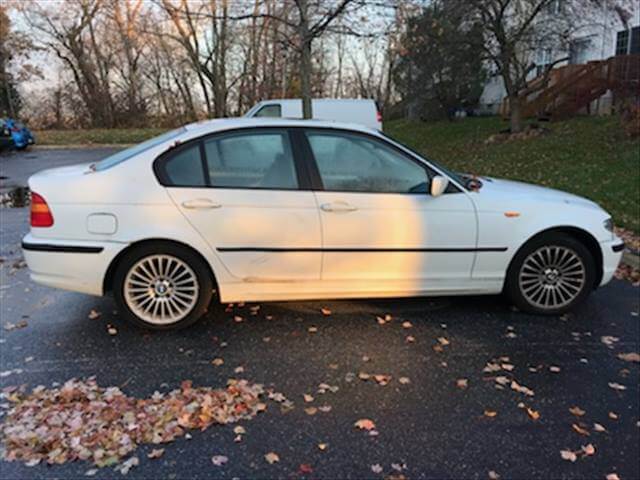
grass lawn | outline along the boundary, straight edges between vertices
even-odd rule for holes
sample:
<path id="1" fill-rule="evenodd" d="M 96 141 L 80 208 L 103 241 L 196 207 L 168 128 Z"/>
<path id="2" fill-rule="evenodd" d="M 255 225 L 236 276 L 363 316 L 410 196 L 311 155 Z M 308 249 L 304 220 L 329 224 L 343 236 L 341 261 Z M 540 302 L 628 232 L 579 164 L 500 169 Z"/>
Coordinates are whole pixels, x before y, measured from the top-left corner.
<path id="1" fill-rule="evenodd" d="M 619 120 L 615 117 L 581 117 L 562 122 L 545 124 L 553 133 L 537 138 L 507 142 L 501 144 L 485 145 L 484 141 L 491 135 L 506 127 L 506 123 L 495 117 L 483 118 L 471 118 L 455 122 L 444 121 L 427 123 L 401 120 L 385 122 L 385 132 L 425 155 L 458 171 L 505 178 L 540 184 L 581 195 L 596 201 L 612 214 L 617 225 L 640 232 L 640 139 L 626 139 L 619 131 Z M 50 130 L 36 132 L 38 145 L 99 144 L 122 144 L 137 143 L 163 132 L 163 129 L 141 129 Z"/>
<path id="2" fill-rule="evenodd" d="M 456 122 L 432 122 L 428 123 L 399 120 L 385 123 L 386 133 L 426 156 L 442 163 L 453 170 L 481 175 L 506 178 L 539 184 L 577 194 L 594 200 L 612 214 L 616 225 L 640 232 L 640 139 L 627 139 L 619 132 L 619 120 L 615 117 L 579 117 L 563 122 L 543 124 L 553 132 L 538 138 L 512 141 L 500 144 L 485 145 L 484 141 L 492 134 L 508 126 L 498 118 L 471 118 Z"/>
<path id="3" fill-rule="evenodd" d="M 36 141 L 38 145 L 51 145 L 58 146 L 62 145 L 119 144 L 132 144 L 139 143 L 147 139 L 160 134 L 167 130 L 162 128 L 132 128 L 130 129 L 98 129 L 76 130 L 43 130 L 35 131 Z"/>

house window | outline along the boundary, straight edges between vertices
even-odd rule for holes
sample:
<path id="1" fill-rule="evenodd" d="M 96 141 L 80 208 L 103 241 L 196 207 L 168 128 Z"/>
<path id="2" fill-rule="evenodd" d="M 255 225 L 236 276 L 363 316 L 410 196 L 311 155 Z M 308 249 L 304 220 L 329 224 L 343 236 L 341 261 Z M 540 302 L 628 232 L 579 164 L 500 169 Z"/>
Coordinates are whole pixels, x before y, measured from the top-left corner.
<path id="1" fill-rule="evenodd" d="M 545 48 L 538 51 L 537 57 L 536 68 L 536 75 L 540 76 L 544 74 L 547 68 L 552 62 L 552 48 Z"/>
<path id="2" fill-rule="evenodd" d="M 615 55 L 633 54 L 640 54 L 640 26 L 631 28 L 631 30 L 622 30 L 617 33 Z M 632 38 L 628 38 L 630 34 Z"/>

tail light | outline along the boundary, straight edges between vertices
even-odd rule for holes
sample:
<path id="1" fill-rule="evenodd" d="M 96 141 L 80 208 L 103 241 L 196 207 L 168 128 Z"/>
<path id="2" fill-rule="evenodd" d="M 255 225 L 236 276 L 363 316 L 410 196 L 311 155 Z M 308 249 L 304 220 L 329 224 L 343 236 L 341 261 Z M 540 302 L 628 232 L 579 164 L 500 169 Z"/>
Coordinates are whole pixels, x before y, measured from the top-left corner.
<path id="1" fill-rule="evenodd" d="M 378 122 L 382 123 L 383 119 L 381 112 L 378 109 L 376 112 L 376 117 Z"/>
<path id="2" fill-rule="evenodd" d="M 54 223 L 53 217 L 46 201 L 42 196 L 32 191 L 31 196 L 31 200 L 30 223 L 32 227 L 51 227 Z"/>

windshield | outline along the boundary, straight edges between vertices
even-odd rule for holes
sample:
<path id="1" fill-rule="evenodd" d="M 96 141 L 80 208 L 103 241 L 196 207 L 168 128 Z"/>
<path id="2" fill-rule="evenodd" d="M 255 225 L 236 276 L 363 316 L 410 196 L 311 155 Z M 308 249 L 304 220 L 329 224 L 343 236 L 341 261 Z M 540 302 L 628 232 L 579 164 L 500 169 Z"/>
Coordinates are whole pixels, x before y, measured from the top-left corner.
<path id="1" fill-rule="evenodd" d="M 452 171 L 438 162 L 435 161 L 420 154 L 414 150 L 403 143 L 393 138 L 386 134 L 382 134 L 387 138 L 400 145 L 417 156 L 425 159 L 443 173 L 457 182 L 464 187 L 466 185 L 466 181 L 462 175 L 458 173 Z"/>
<path id="2" fill-rule="evenodd" d="M 95 164 L 94 169 L 96 171 L 100 171 L 105 170 L 125 161 L 134 156 L 145 151 L 161 144 L 178 136 L 186 131 L 185 127 L 181 127 L 145 141 L 139 144 L 126 149 L 108 157 Z"/>

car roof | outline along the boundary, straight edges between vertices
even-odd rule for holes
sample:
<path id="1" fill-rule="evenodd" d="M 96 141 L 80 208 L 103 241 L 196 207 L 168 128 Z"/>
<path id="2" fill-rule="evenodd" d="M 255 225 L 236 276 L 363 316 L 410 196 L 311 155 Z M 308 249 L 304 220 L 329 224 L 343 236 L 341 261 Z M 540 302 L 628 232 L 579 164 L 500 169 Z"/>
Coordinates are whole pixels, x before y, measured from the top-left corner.
<path id="1" fill-rule="evenodd" d="M 215 132 L 239 128 L 264 127 L 296 127 L 319 128 L 329 128 L 347 130 L 367 133 L 380 134 L 375 130 L 359 124 L 337 122 L 322 120 L 308 120 L 281 118 L 247 117 L 239 117 L 237 118 L 228 118 L 207 120 L 189 124 L 184 127 L 189 134 L 190 138 Z"/>

